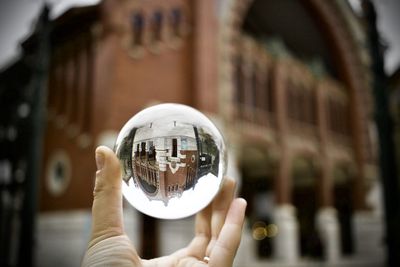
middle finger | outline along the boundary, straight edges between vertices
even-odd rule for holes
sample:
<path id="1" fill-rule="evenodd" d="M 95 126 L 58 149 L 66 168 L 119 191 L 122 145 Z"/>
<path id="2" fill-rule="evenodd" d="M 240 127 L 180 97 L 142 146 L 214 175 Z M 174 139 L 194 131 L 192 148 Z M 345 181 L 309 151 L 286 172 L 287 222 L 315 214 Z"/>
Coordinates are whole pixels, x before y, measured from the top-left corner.
<path id="1" fill-rule="evenodd" d="M 236 184 L 235 180 L 229 177 L 226 177 L 223 186 L 221 190 L 217 196 L 212 203 L 211 226 L 211 240 L 207 247 L 205 256 L 209 255 L 215 243 L 224 224 L 225 220 L 230 204 L 232 201 L 234 196 L 234 192 Z"/>

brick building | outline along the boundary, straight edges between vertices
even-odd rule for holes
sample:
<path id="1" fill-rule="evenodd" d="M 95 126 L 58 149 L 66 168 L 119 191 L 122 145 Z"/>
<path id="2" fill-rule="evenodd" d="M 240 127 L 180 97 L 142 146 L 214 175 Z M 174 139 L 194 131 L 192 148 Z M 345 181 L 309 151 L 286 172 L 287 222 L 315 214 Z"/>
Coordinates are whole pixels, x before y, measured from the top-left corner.
<path id="1" fill-rule="evenodd" d="M 74 190 L 66 189 L 63 197 L 53 201 L 43 201 L 43 209 L 57 209 L 64 205 L 70 208 L 87 208 L 91 201 L 87 193 L 93 185 L 88 179 L 94 167 L 90 154 L 95 146 L 101 143 L 102 134 L 111 131 L 115 132 L 134 114 L 152 101 L 192 103 L 193 95 L 185 88 L 192 88 L 191 62 L 192 41 L 187 32 L 190 18 L 189 7 L 185 2 L 162 4 L 139 5 L 135 2 L 116 3 L 107 1 L 102 4 L 85 8 L 72 9 L 56 20 L 52 37 L 53 47 L 49 86 L 49 124 L 46 137 L 46 156 L 44 164 L 57 152 L 47 150 L 61 145 L 69 155 L 78 155 L 73 159 L 89 167 L 86 173 L 72 167 L 71 177 L 86 177 L 86 178 L 71 180 L 69 188 Z M 155 69 L 162 66 L 164 74 L 157 79 L 150 79 L 148 69 Z M 42 198 L 52 197 L 47 190 L 43 190 Z M 76 198 L 77 193 L 83 197 Z M 158 96 L 152 99 L 149 95 Z M 169 88 L 161 91 L 160 88 Z"/>
<path id="2" fill-rule="evenodd" d="M 291 264 L 308 259 L 346 266 L 354 261 L 377 266 L 383 263 L 379 198 L 376 194 L 378 185 L 376 170 L 374 128 L 371 117 L 370 76 L 367 51 L 363 47 L 365 35 L 358 18 L 345 1 L 233 0 L 186 0 L 152 1 L 104 0 L 97 5 L 71 9 L 53 21 L 50 36 L 51 50 L 48 86 L 47 119 L 40 190 L 39 255 L 45 255 L 53 241 L 48 241 L 57 233 L 77 233 L 85 229 L 92 198 L 94 165 L 93 152 L 98 144 L 113 145 L 119 129 L 134 114 L 152 103 L 175 102 L 190 105 L 209 115 L 224 132 L 229 150 L 229 174 L 241 181 L 241 193 L 248 201 L 248 224 L 236 262 L 236 266 L 257 266 L 265 261 Z M 131 230 L 135 235 L 134 240 L 146 255 L 163 254 L 186 243 L 190 230 L 181 230 L 181 239 L 176 239 L 177 229 L 188 229 L 191 220 L 176 223 L 151 221 L 154 243 L 136 236 L 140 227 L 146 232 L 146 222 L 141 227 L 140 220 L 146 220 L 131 210 Z M 71 221 L 71 228 L 56 226 L 67 221 Z M 370 237 L 369 245 L 361 240 L 368 233 Z M 70 241 L 84 243 L 84 236 Z"/>

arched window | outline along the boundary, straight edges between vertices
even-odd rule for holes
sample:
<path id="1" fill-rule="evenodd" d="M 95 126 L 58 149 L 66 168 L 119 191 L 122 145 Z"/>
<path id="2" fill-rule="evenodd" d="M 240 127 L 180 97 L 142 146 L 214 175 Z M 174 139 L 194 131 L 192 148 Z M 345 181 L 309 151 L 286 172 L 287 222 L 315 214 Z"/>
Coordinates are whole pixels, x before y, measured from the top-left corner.
<path id="1" fill-rule="evenodd" d="M 161 11 L 157 11 L 153 14 L 151 22 L 151 40 L 154 44 L 155 43 L 162 41 L 162 27 L 164 18 L 162 13 Z"/>
<path id="2" fill-rule="evenodd" d="M 259 107 L 258 104 L 257 98 L 259 95 L 259 91 L 258 68 L 256 64 L 253 64 L 252 69 L 250 80 L 251 84 L 251 94 L 248 96 L 250 97 L 249 102 L 248 104 L 250 108 L 254 109 Z"/>
<path id="3" fill-rule="evenodd" d="M 350 133 L 350 129 L 348 112 L 349 108 L 347 104 L 346 103 L 342 103 L 333 99 L 329 98 L 328 101 L 329 127 L 332 132 L 344 135 L 349 135 Z"/>
<path id="4" fill-rule="evenodd" d="M 267 72 L 265 85 L 267 90 L 267 111 L 272 113 L 273 112 L 275 111 L 275 95 L 274 91 L 273 74 L 273 69 L 271 66 L 267 68 Z"/>
<path id="5" fill-rule="evenodd" d="M 242 68 L 243 61 L 240 55 L 235 58 L 235 78 L 234 76 L 235 82 L 235 104 L 242 104 L 243 102 L 244 79 L 243 70 L 243 66 Z"/>
<path id="6" fill-rule="evenodd" d="M 308 120 L 310 124 L 315 125 L 316 125 L 317 121 L 317 115 L 316 117 L 317 112 L 317 108 L 315 91 L 314 90 L 310 90 L 309 93 L 309 99 L 308 116 Z"/>
<path id="7" fill-rule="evenodd" d="M 135 46 L 139 46 L 143 45 L 144 25 L 144 17 L 142 13 L 138 12 L 132 15 L 131 20 L 132 41 L 132 45 Z"/>
<path id="8" fill-rule="evenodd" d="M 182 37 L 182 27 L 183 17 L 181 9 L 177 7 L 178 8 L 173 8 L 171 12 L 171 21 L 172 35 L 175 37 Z"/>

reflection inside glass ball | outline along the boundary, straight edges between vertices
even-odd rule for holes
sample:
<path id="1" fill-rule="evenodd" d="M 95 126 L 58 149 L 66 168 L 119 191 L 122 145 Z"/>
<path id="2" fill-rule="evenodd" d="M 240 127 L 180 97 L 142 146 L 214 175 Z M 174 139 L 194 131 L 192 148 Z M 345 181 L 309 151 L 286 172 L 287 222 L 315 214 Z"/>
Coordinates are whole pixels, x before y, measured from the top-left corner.
<path id="1" fill-rule="evenodd" d="M 224 141 L 220 133 L 213 123 L 202 113 L 188 106 L 177 104 L 161 104 L 143 110 L 130 119 L 124 126 L 118 136 L 115 147 L 115 151 L 122 167 L 123 191 L 124 196 L 130 204 L 140 211 L 150 216 L 166 219 L 174 219 L 186 217 L 195 214 L 209 204 L 218 192 L 224 175 L 226 158 Z"/>

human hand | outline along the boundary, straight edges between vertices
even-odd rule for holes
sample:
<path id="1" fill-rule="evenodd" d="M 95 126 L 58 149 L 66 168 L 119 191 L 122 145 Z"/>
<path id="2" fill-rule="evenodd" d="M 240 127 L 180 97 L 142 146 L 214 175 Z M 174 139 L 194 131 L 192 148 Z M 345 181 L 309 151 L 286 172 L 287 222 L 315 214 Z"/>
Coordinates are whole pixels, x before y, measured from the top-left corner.
<path id="1" fill-rule="evenodd" d="M 82 267 L 108 266 L 153 267 L 157 266 L 170 267 L 190 267 L 203 266 L 226 267 L 232 266 L 235 255 L 240 242 L 246 205 L 246 200 L 239 198 L 233 200 L 235 181 L 227 177 L 221 190 L 212 203 L 196 215 L 195 226 L 195 236 L 188 246 L 177 251 L 171 255 L 149 260 L 141 259 L 123 229 L 123 218 L 120 163 L 111 149 L 103 146 L 96 149 L 96 161 L 97 167 L 95 187 L 93 192 L 94 198 L 92 210 L 92 231 L 89 245 L 82 263 Z"/>

